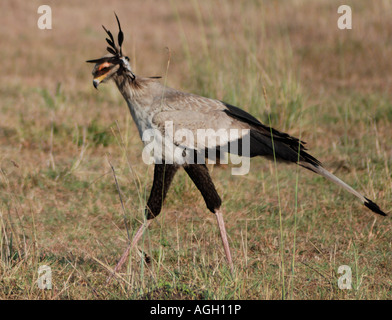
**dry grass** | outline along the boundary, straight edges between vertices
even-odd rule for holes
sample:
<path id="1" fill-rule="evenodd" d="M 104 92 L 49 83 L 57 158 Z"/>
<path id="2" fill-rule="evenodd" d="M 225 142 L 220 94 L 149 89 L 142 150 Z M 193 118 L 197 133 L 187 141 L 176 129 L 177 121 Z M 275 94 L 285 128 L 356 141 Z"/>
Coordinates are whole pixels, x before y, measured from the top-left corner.
<path id="1" fill-rule="evenodd" d="M 165 75 L 169 48 L 171 57 L 167 81 L 170 86 L 224 100 L 251 112 L 260 119 L 307 141 L 312 154 L 343 179 L 377 201 L 388 212 L 392 197 L 392 131 L 391 76 L 392 64 L 392 4 L 388 1 L 346 1 L 353 9 L 353 31 L 341 31 L 336 26 L 338 1 L 286 1 L 284 6 L 275 1 L 141 1 L 47 2 L 53 10 L 53 30 L 41 31 L 37 27 L 39 1 L 3 1 L 0 6 L 3 17 L 0 31 L 2 70 L 0 81 L 0 298 L 7 299 L 171 299 L 390 299 L 392 293 L 391 270 L 392 234 L 390 219 L 375 217 L 347 194 L 318 177 L 292 166 L 277 165 L 262 159 L 252 159 L 251 175 L 235 177 L 222 167 L 214 167 L 212 175 L 224 202 L 225 218 L 237 273 L 232 278 L 227 270 L 214 217 L 207 211 L 199 193 L 183 172 L 177 176 L 162 213 L 147 234 L 143 246 L 150 260 L 147 265 L 136 251 L 119 278 L 106 287 L 105 279 L 126 246 L 127 238 L 122 209 L 108 160 L 114 165 L 126 208 L 126 221 L 132 233 L 139 226 L 152 178 L 152 169 L 141 162 L 142 146 L 123 100 L 114 85 L 101 86 L 98 92 L 92 87 L 91 66 L 83 61 L 103 55 L 105 44 L 101 24 L 116 30 L 113 10 L 119 14 L 125 34 L 125 47 L 135 71 L 142 75 Z M 40 290 L 36 284 L 39 265 L 50 265 L 53 273 L 53 290 Z M 350 265 L 353 273 L 353 290 L 339 290 L 337 284 L 339 265 Z M 271 109 L 266 107 L 262 87 L 266 89 Z M 277 181 L 281 200 L 278 206 Z"/>

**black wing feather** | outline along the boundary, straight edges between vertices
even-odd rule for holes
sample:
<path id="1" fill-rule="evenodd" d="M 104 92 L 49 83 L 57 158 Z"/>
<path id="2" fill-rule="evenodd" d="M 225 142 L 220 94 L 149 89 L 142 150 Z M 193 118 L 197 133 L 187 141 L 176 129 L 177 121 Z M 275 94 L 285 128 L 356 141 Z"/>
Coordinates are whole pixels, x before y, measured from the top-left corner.
<path id="1" fill-rule="evenodd" d="M 223 104 L 228 108 L 224 112 L 230 116 L 251 125 L 251 148 L 250 152 L 252 156 L 260 155 L 261 156 L 273 156 L 275 154 L 278 159 L 292 162 L 305 161 L 316 166 L 321 166 L 321 162 L 306 152 L 305 142 L 300 140 L 285 133 L 264 125 L 254 117 L 245 111 L 239 108 L 226 103 Z"/>

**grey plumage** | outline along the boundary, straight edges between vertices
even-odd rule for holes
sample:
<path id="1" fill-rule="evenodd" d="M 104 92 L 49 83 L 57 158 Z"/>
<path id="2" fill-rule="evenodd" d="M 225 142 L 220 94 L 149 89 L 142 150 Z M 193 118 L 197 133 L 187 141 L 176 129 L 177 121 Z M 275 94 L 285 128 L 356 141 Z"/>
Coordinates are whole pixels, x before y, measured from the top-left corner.
<path id="1" fill-rule="evenodd" d="M 97 88 L 100 83 L 113 79 L 126 102 L 138 129 L 141 138 L 147 130 L 155 130 L 164 137 L 167 120 L 173 124 L 173 131 L 186 130 L 195 136 L 200 129 L 224 130 L 237 129 L 240 134 L 234 138 L 228 136 L 207 147 L 218 150 L 222 148 L 233 152 L 231 146 L 248 138 L 250 142 L 250 150 L 249 157 L 264 156 L 282 161 L 295 163 L 324 177 L 356 196 L 365 206 L 374 212 L 381 215 L 386 215 L 375 203 L 365 197 L 324 168 L 319 160 L 310 155 L 307 151 L 303 141 L 265 125 L 244 110 L 218 100 L 180 91 L 162 85 L 158 79 L 140 77 L 134 74 L 129 63 L 129 58 L 122 55 L 122 46 L 123 36 L 118 18 L 117 19 L 120 31 L 118 38 L 119 46 L 115 45 L 113 35 L 104 28 L 109 36 L 108 42 L 110 46 L 107 50 L 112 54 L 102 58 L 88 61 L 96 64 L 93 70 L 93 84 Z M 161 209 L 163 199 L 155 199 L 166 194 L 173 177 L 179 166 L 183 166 L 201 192 L 210 211 L 216 214 L 227 258 L 232 267 L 231 258 L 220 208 L 221 202 L 205 166 L 181 162 L 175 157 L 168 159 L 164 153 L 159 161 L 164 165 L 155 167 L 154 185 L 149 199 L 150 207 L 146 209 L 148 221 L 158 215 Z M 207 146 L 203 143 L 193 144 L 182 137 L 171 136 L 160 142 L 174 147 L 178 147 L 198 153 L 204 154 Z M 139 230 L 131 245 L 135 245 L 146 225 L 145 223 Z M 169 181 L 163 173 L 166 169 L 171 173 Z M 157 178 L 165 180 L 163 184 L 156 181 Z"/>

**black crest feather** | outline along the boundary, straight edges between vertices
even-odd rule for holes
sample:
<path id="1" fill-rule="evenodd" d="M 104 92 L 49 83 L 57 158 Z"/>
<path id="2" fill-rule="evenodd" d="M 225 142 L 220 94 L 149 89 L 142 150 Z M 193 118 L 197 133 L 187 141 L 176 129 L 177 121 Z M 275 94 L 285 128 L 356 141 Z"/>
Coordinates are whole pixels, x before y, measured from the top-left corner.
<path id="1" fill-rule="evenodd" d="M 115 16 L 118 24 L 119 29 L 118 38 L 118 44 L 120 48 L 120 54 L 122 54 L 122 45 L 124 38 L 123 32 L 122 32 L 120 23 L 118 17 L 115 12 Z"/>
<path id="2" fill-rule="evenodd" d="M 114 42 L 113 42 L 107 38 L 106 39 L 106 40 L 110 47 L 111 46 L 113 48 L 115 48 L 115 46 Z"/>
<path id="3" fill-rule="evenodd" d="M 118 24 L 119 29 L 118 38 L 118 47 L 116 46 L 114 38 L 112 33 L 102 25 L 103 28 L 109 37 L 110 38 L 106 38 L 106 40 L 109 45 L 109 47 L 107 47 L 107 51 L 112 54 L 114 55 L 118 55 L 122 56 L 122 45 L 124 38 L 123 31 L 122 33 L 121 27 L 118 16 L 117 16 L 115 12 L 115 16 Z"/>
<path id="4" fill-rule="evenodd" d="M 115 50 L 114 51 L 111 47 L 107 47 L 107 51 L 112 54 L 115 55 L 117 54 Z"/>
<path id="5" fill-rule="evenodd" d="M 108 52 L 114 56 L 115 57 L 105 57 L 86 61 L 86 62 L 91 63 L 102 63 L 106 61 L 115 61 L 122 56 L 122 44 L 124 39 L 124 35 L 121 29 L 121 27 L 118 16 L 114 12 L 117 21 L 119 30 L 118 37 L 118 48 L 116 45 L 115 40 L 112 33 L 102 25 L 102 26 L 104 30 L 108 36 L 109 37 L 105 39 L 109 46 L 106 48 Z"/>

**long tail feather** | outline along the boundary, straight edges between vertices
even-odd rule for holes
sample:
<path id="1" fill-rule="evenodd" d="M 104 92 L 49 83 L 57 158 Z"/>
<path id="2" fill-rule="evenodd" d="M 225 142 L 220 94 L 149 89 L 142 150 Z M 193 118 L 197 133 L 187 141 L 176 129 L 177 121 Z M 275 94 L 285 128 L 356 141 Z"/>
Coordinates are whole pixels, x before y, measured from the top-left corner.
<path id="1" fill-rule="evenodd" d="M 331 173 L 322 167 L 321 162 L 306 152 L 305 142 L 299 140 L 299 139 L 264 125 L 250 114 L 239 108 L 226 103 L 224 103 L 227 109 L 223 111 L 230 116 L 244 123 L 248 123 L 251 128 L 250 135 L 250 157 L 259 156 L 274 156 L 274 159 L 279 160 L 296 163 L 324 177 L 340 186 L 360 199 L 365 206 L 374 212 L 383 216 L 387 215 L 380 209 L 378 205 L 373 202 L 359 193 L 351 187 Z"/>
<path id="2" fill-rule="evenodd" d="M 325 169 L 320 165 L 314 165 L 310 163 L 302 161 L 298 164 L 310 170 L 319 174 L 329 180 L 342 187 L 349 192 L 359 198 L 364 205 L 372 211 L 383 216 L 386 216 L 386 213 L 385 213 L 381 210 L 379 206 L 369 199 L 365 197 L 351 187 L 334 175 Z"/>

